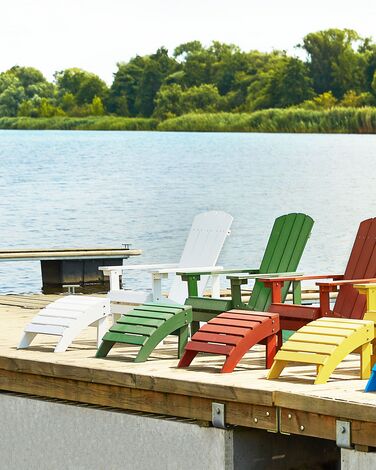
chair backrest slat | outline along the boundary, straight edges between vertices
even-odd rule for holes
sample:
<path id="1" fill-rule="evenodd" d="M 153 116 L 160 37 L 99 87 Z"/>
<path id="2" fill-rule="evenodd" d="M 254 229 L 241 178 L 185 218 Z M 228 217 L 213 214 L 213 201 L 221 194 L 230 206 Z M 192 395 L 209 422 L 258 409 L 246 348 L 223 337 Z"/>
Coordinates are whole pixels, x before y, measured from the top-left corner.
<path id="1" fill-rule="evenodd" d="M 363 279 L 376 277 L 376 218 L 372 218 L 364 221 L 360 224 L 348 262 L 344 275 L 344 279 Z M 366 301 L 365 296 L 359 294 L 359 292 L 351 286 L 341 286 L 334 308 L 335 313 L 345 318 L 362 318 L 364 314 L 366 306 Z"/>
<path id="2" fill-rule="evenodd" d="M 274 223 L 264 255 L 260 267 L 260 274 L 284 272 L 294 272 L 297 268 L 312 229 L 313 223 L 313 219 L 307 215 L 299 213 L 291 213 L 277 218 Z M 264 311 L 268 308 L 271 302 L 271 291 L 258 281 L 256 281 L 248 305 L 248 309 Z M 289 286 L 287 282 L 283 289 L 282 296 L 283 300 L 285 299 Z"/>

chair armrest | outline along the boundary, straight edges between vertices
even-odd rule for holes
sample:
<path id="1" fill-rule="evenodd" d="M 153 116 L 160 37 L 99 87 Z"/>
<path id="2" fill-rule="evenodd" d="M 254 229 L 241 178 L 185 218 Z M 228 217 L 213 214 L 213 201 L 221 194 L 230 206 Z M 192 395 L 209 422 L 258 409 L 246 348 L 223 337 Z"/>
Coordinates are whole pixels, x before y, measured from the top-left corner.
<path id="1" fill-rule="evenodd" d="M 188 277 L 190 272 L 193 272 L 192 280 L 188 279 L 188 292 L 197 292 L 193 296 L 198 297 L 198 290 L 197 283 L 200 278 L 200 274 L 203 272 L 208 272 L 208 269 L 211 269 L 212 275 L 218 275 L 224 267 L 218 266 L 205 266 L 203 267 L 198 267 L 182 268 Z M 168 268 L 166 269 L 160 269 L 151 271 L 152 278 L 152 282 L 153 298 L 156 301 L 162 299 L 162 279 L 167 278 L 170 273 L 176 273 L 178 268 Z M 213 293 L 215 289 L 219 296 L 219 289 L 217 284 L 215 284 L 216 290 L 213 286 Z"/>
<path id="2" fill-rule="evenodd" d="M 370 278 L 368 279 L 362 279 L 342 280 L 336 280 L 324 282 L 317 282 L 316 285 L 320 287 L 335 287 L 344 285 L 363 284 L 376 283 L 376 278 Z"/>
<path id="3" fill-rule="evenodd" d="M 300 280 L 304 277 L 303 273 L 291 272 L 287 272 L 289 273 L 267 273 L 268 279 L 271 278 L 281 278 L 281 277 L 285 278 L 288 276 L 293 276 L 295 280 Z M 260 275 L 263 275 L 261 274 L 251 274 L 247 275 L 229 275 L 225 277 L 230 280 L 234 279 L 239 280 L 260 279 Z M 266 278 L 263 277 L 262 279 L 264 282 Z"/>
<path id="4" fill-rule="evenodd" d="M 243 308 L 244 306 L 242 299 L 241 285 L 247 284 L 249 279 L 258 279 L 260 276 L 260 274 L 251 274 L 249 275 L 235 275 L 225 276 L 230 279 L 231 285 L 231 295 L 233 302 L 234 308 Z M 302 276 L 304 273 L 289 272 L 285 273 L 268 273 L 267 275 L 272 278 L 276 278 L 290 276 Z M 297 288 L 293 290 L 294 299 L 297 303 L 301 303 L 301 299 L 300 284 Z"/>
<path id="5" fill-rule="evenodd" d="M 186 275 L 210 275 L 210 274 L 214 275 L 220 273 L 224 270 L 222 266 L 209 267 L 205 266 L 205 267 L 180 268 L 177 267 L 173 268 L 160 269 L 151 271 L 154 274 L 162 274 L 175 273 L 183 276 L 182 271 Z"/>
<path id="6" fill-rule="evenodd" d="M 338 287 L 345 286 L 350 286 L 356 284 L 362 284 L 366 285 L 367 284 L 376 282 L 376 278 L 371 278 L 367 279 L 343 280 L 338 280 L 323 282 L 318 282 L 315 284 L 319 286 L 320 306 L 323 315 L 327 315 L 330 311 L 330 300 L 329 296 L 330 292 L 336 292 Z"/>
<path id="7" fill-rule="evenodd" d="M 298 275 L 284 276 L 278 277 L 278 279 L 273 278 L 269 278 L 269 274 L 259 277 L 260 281 L 265 283 L 270 282 L 274 282 L 279 281 L 277 282 L 292 281 L 296 280 L 299 281 L 305 280 L 326 279 L 342 279 L 344 275 L 340 274 L 310 275 L 302 275 L 296 274 Z"/>
<path id="8" fill-rule="evenodd" d="M 215 275 L 222 274 L 239 273 L 243 272 L 248 273 L 252 273 L 256 274 L 260 271 L 257 269 L 221 269 L 219 270 L 215 268 L 214 270 L 213 268 L 209 271 L 198 271 L 192 272 L 185 270 L 179 270 L 176 274 L 181 276 L 183 281 L 186 281 L 188 284 L 188 293 L 189 297 L 198 297 L 198 288 L 197 284 L 201 277 L 201 275 Z"/>
<path id="9" fill-rule="evenodd" d="M 117 266 L 102 266 L 97 269 L 104 271 L 103 272 L 104 276 L 110 276 L 110 291 L 120 291 L 120 277 L 124 272 L 137 270 L 142 271 L 150 271 L 151 269 L 166 268 L 171 268 L 179 265 L 175 264 L 152 264 L 146 265 L 137 265 L 123 266 L 125 265 Z"/>
<path id="10" fill-rule="evenodd" d="M 366 310 L 365 314 L 363 318 L 365 320 L 369 320 L 374 321 L 376 326 L 376 283 L 362 283 L 360 284 L 355 284 L 353 287 L 357 289 L 360 294 L 366 295 Z"/>
<path id="11" fill-rule="evenodd" d="M 102 266 L 98 267 L 98 270 L 101 270 L 105 276 L 109 276 L 112 274 L 117 274 L 121 275 L 122 271 L 122 266 L 118 265 L 120 266 Z"/>
<path id="12" fill-rule="evenodd" d="M 177 268 L 179 264 L 175 263 L 169 263 L 167 264 L 149 264 L 131 265 L 109 266 L 102 266 L 98 268 L 98 269 L 103 271 L 104 275 L 110 275 L 111 272 L 120 274 L 124 271 L 143 270 L 147 271 L 168 268 Z"/>
<path id="13" fill-rule="evenodd" d="M 181 268 L 175 273 L 179 275 L 183 278 L 183 276 L 187 276 L 214 275 L 218 273 L 217 265 L 216 267 L 207 269 L 207 270 L 201 272 L 200 268 L 196 268 L 196 270 L 188 269 Z M 260 273 L 258 269 L 238 269 L 234 268 L 228 269 L 221 267 L 220 272 L 222 274 L 243 273 L 256 274 Z"/>
<path id="14" fill-rule="evenodd" d="M 334 279 L 340 279 L 344 276 L 340 274 L 326 274 L 324 275 L 311 275 L 297 276 L 275 277 L 276 278 L 261 277 L 257 280 L 264 283 L 265 286 L 272 289 L 272 303 L 282 303 L 282 288 L 285 282 L 289 282 L 300 283 L 304 280 L 327 279 L 329 278 Z"/>

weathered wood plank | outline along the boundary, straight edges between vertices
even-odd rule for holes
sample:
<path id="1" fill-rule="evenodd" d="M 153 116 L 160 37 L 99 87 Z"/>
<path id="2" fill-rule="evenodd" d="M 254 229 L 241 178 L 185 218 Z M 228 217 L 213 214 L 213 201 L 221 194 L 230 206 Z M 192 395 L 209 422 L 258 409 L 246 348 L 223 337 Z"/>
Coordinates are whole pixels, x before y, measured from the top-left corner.
<path id="1" fill-rule="evenodd" d="M 137 249 L 99 248 L 89 248 L 91 249 L 81 248 L 75 249 L 71 249 L 44 249 L 4 250 L 0 250 L 0 261 L 15 261 L 33 259 L 38 260 L 61 259 L 73 259 L 80 258 L 84 259 L 97 258 L 101 259 L 108 258 L 116 258 L 142 255 L 142 251 Z"/>
<path id="2" fill-rule="evenodd" d="M 200 397 L 194 397 L 178 394 L 145 390 L 102 384 L 89 383 L 80 381 L 0 370 L 0 389 L 51 398 L 56 398 L 78 402 L 118 408 L 126 410 L 134 410 L 207 421 L 211 421 L 212 411 L 212 399 Z M 237 402 L 224 402 L 226 411 L 226 423 L 232 425 L 239 425 L 277 432 L 277 421 L 275 409 L 271 407 L 253 405 Z"/>
<path id="3" fill-rule="evenodd" d="M 275 405 L 280 407 L 313 413 L 318 413 L 323 415 L 332 416 L 355 420 L 372 422 L 376 424 L 376 414 L 375 409 L 376 401 L 374 406 L 367 404 L 350 401 L 350 393 L 349 396 L 349 401 L 344 401 L 343 398 L 337 400 L 323 397 L 306 394 L 299 394 L 291 392 L 275 391 L 274 400 Z"/>
<path id="4" fill-rule="evenodd" d="M 339 418 L 335 416 L 331 416 L 315 413 L 310 413 L 306 411 L 297 411 L 293 409 L 283 409 L 280 410 L 280 431 L 283 433 L 296 434 L 304 436 L 319 437 L 330 440 L 336 440 L 336 422 Z M 351 420 L 351 443 L 357 445 L 376 447 L 376 423 L 356 420 Z"/>
<path id="5" fill-rule="evenodd" d="M 304 436 L 318 437 L 319 436 L 324 439 L 336 440 L 336 418 L 330 416 L 313 413 L 308 413 L 304 411 L 297 411 L 294 409 L 288 409 L 282 408 L 280 411 L 280 431 L 283 433 L 296 434 Z"/>
<path id="6" fill-rule="evenodd" d="M 273 392 L 250 387 L 246 388 L 241 386 L 224 385 L 218 386 L 218 384 L 195 379 L 194 375 L 188 374 L 186 380 L 155 374 L 156 366 L 148 364 L 145 371 L 142 364 L 123 363 L 127 367 L 121 367 L 122 362 L 105 359 L 95 359 L 91 357 L 88 361 L 67 360 L 63 363 L 54 361 L 30 360 L 14 356 L 6 357 L 0 351 L 0 375 L 4 371 L 14 372 L 19 371 L 26 374 L 34 374 L 49 377 L 58 377 L 64 380 L 75 380 L 125 387 L 179 394 L 190 396 L 199 396 L 209 398 L 214 401 L 231 401 L 266 406 L 273 406 Z M 121 364 L 115 371 L 113 366 Z M 97 368 L 93 363 L 98 363 Z M 107 365 L 107 369 L 102 367 Z"/>

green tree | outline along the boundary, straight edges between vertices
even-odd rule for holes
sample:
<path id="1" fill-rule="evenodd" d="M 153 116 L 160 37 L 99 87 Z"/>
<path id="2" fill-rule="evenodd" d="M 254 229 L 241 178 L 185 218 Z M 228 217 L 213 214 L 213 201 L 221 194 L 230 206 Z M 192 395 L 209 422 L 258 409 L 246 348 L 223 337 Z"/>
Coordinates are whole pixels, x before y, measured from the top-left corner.
<path id="1" fill-rule="evenodd" d="M 12 84 L 5 89 L 0 95 L 0 116 L 17 116 L 18 108 L 20 104 L 25 98 L 25 93 L 23 87 L 15 84 Z"/>
<path id="2" fill-rule="evenodd" d="M 346 91 L 352 89 L 358 92 L 364 89 L 366 79 L 363 56 L 356 50 L 356 46 L 361 50 L 363 40 L 360 37 L 355 31 L 348 29 L 341 30 L 337 29 L 328 29 L 328 30 L 311 33 L 304 37 L 302 47 L 308 54 L 309 64 L 315 92 L 319 94 L 330 91 L 338 98 L 342 97 Z"/>
<path id="3" fill-rule="evenodd" d="M 32 100 L 26 100 L 22 101 L 18 108 L 17 116 L 31 117 L 35 117 L 39 116 L 37 110 L 33 104 Z"/>
<path id="4" fill-rule="evenodd" d="M 64 111 L 60 108 L 53 105 L 48 99 L 44 98 L 42 98 L 39 105 L 38 112 L 39 117 L 46 117 L 61 116 L 65 115 Z"/>
<path id="5" fill-rule="evenodd" d="M 172 73 L 176 71 L 177 67 L 176 61 L 168 56 L 168 50 L 162 47 L 154 54 L 149 57 L 145 64 L 141 77 L 140 88 L 138 89 L 135 104 L 139 115 L 146 117 L 150 117 L 153 113 L 155 104 L 154 103 L 157 93 L 163 83 L 164 79 Z"/>
<path id="6" fill-rule="evenodd" d="M 72 112 L 72 111 L 76 106 L 77 105 L 75 97 L 71 92 L 67 92 L 61 97 L 60 102 L 61 106 L 63 110 L 69 114 Z"/>
<path id="7" fill-rule="evenodd" d="M 62 97 L 68 93 L 73 95 L 78 105 L 90 104 L 95 96 L 105 99 L 107 97 L 108 89 L 106 83 L 93 73 L 77 68 L 72 68 L 57 72 L 54 75 L 60 97 Z"/>
<path id="8" fill-rule="evenodd" d="M 47 83 L 47 81 L 43 75 L 39 70 L 32 67 L 22 67 L 17 65 L 8 70 L 9 72 L 18 78 L 21 85 L 27 90 L 30 86 L 42 83 Z"/>
<path id="9" fill-rule="evenodd" d="M 90 106 L 90 111 L 91 115 L 100 116 L 104 115 L 105 113 L 105 109 L 102 101 L 100 97 L 96 96 L 95 96 L 92 101 L 91 105 Z"/>
<path id="10" fill-rule="evenodd" d="M 199 41 L 192 41 L 178 46 L 174 51 L 174 57 L 181 63 L 184 74 L 182 75 L 181 85 L 188 88 L 194 86 L 199 86 L 202 84 L 212 82 L 212 66 L 215 59 L 213 55 L 209 50 L 205 49 Z"/>
<path id="11" fill-rule="evenodd" d="M 237 77 L 239 73 L 248 71 L 249 62 L 248 61 L 247 54 L 243 52 L 236 46 L 232 44 L 224 44 L 217 41 L 214 41 L 207 51 L 215 58 L 211 66 L 212 78 L 212 83 L 217 87 L 220 94 L 224 95 L 237 89 Z"/>
<path id="12" fill-rule="evenodd" d="M 275 51 L 273 53 L 260 55 L 254 54 L 255 62 L 250 64 L 248 75 L 248 83 L 245 109 L 248 111 L 271 108 L 275 105 L 274 100 L 275 98 L 272 93 L 273 83 L 274 78 L 284 66 L 287 59 L 285 52 Z"/>
<path id="13" fill-rule="evenodd" d="M 342 99 L 339 103 L 340 106 L 345 107 L 353 107 L 374 106 L 376 103 L 376 101 L 370 92 L 365 92 L 358 94 L 352 90 L 348 90 L 344 95 Z"/>
<path id="14" fill-rule="evenodd" d="M 183 114 L 183 108 L 182 104 L 183 96 L 183 90 L 181 86 L 177 84 L 173 84 L 169 85 L 165 85 L 160 88 L 156 96 L 155 103 L 154 115 L 156 118 L 163 119 L 174 117 Z"/>
<path id="15" fill-rule="evenodd" d="M 281 62 L 279 67 L 271 72 L 271 77 L 266 92 L 271 98 L 273 107 L 283 108 L 298 104 L 314 96 L 312 85 L 312 81 L 309 75 L 308 67 L 302 61 L 297 58 L 286 58 L 286 60 Z"/>
<path id="16" fill-rule="evenodd" d="M 187 91 L 183 94 L 182 105 L 184 114 L 185 113 L 197 111 L 210 112 L 214 112 L 220 110 L 221 104 L 221 97 L 218 90 L 214 85 L 208 84 L 204 84 L 197 87 L 192 87 L 186 90 Z"/>
<path id="17" fill-rule="evenodd" d="M 365 38 L 363 42 L 359 48 L 359 53 L 362 54 L 362 58 L 364 62 L 365 78 L 366 84 L 365 91 L 372 91 L 372 82 L 374 78 L 374 75 L 376 71 L 376 44 L 372 43 L 371 38 Z"/>
<path id="18" fill-rule="evenodd" d="M 117 114 L 124 115 L 148 117 L 152 115 L 155 107 L 154 101 L 157 93 L 164 82 L 166 78 L 178 70 L 179 65 L 175 59 L 168 56 L 168 50 L 162 47 L 156 51 L 156 53 L 149 56 L 141 57 L 136 57 L 126 64 L 118 64 L 118 70 L 115 75 L 113 83 L 111 87 L 109 101 L 109 109 Z"/>
<path id="19" fill-rule="evenodd" d="M 92 102 L 96 96 L 101 100 L 107 98 L 108 88 L 106 83 L 94 74 L 88 74 L 82 81 L 79 89 L 76 96 L 76 100 L 79 105 L 92 103 Z"/>
<path id="20" fill-rule="evenodd" d="M 118 69 L 114 76 L 114 80 L 110 89 L 108 103 L 108 109 L 115 114 L 122 116 L 135 116 L 138 114 L 136 106 L 136 100 L 146 59 L 137 55 L 127 63 L 117 63 Z"/>
<path id="21" fill-rule="evenodd" d="M 184 43 L 178 46 L 174 49 L 173 56 L 178 60 L 186 60 L 187 55 L 198 52 L 202 52 L 204 49 L 201 42 L 196 40 L 195 41 L 191 41 L 186 43 Z"/>
<path id="22" fill-rule="evenodd" d="M 223 98 L 220 95 L 217 88 L 213 85 L 209 84 L 204 84 L 197 87 L 191 87 L 184 90 L 180 85 L 175 84 L 161 87 L 155 99 L 156 104 L 154 114 L 155 117 L 164 119 L 169 117 L 173 117 L 192 112 L 213 112 L 221 110 Z"/>
<path id="23" fill-rule="evenodd" d="M 55 92 L 54 86 L 48 82 L 40 71 L 31 67 L 25 67 L 15 66 L 10 69 L 0 74 L 0 114 L 3 116 L 16 116 L 18 112 L 19 107 L 24 100 L 32 100 L 35 98 L 40 98 L 53 99 Z"/>
<path id="24" fill-rule="evenodd" d="M 303 108 L 308 109 L 330 109 L 334 107 L 338 104 L 338 100 L 335 97 L 331 91 L 327 92 L 325 92 L 315 97 L 311 100 L 309 100 L 305 101 L 302 105 Z"/>

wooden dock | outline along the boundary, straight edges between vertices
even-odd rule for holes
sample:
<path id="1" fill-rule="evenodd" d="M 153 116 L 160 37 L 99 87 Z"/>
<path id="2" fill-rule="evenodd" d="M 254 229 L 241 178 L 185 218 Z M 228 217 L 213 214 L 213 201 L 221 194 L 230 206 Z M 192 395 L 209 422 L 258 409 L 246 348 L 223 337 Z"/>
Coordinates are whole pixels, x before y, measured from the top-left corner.
<path id="1" fill-rule="evenodd" d="M 102 289 L 108 282 L 103 273 L 98 267 L 111 264 L 112 265 L 122 265 L 124 259 L 142 254 L 141 250 L 129 248 L 129 244 L 125 244 L 123 248 L 92 247 L 84 248 L 70 248 L 22 249 L 0 250 L 0 262 L 15 261 L 40 261 L 43 287 L 43 292 L 49 294 L 63 291 L 64 285 L 69 284 L 77 285 L 80 287 L 91 286 L 91 291 Z"/>
<path id="2" fill-rule="evenodd" d="M 0 389 L 28 395 L 65 400 L 73 402 L 191 419 L 203 423 L 212 423 L 212 402 L 224 404 L 226 425 L 239 426 L 295 435 L 317 437 L 336 441 L 336 420 L 349 421 L 351 428 L 351 443 L 359 448 L 376 447 L 376 393 L 364 394 L 365 381 L 358 380 L 359 358 L 353 354 L 344 362 L 326 385 L 312 385 L 314 377 L 314 366 L 288 367 L 281 380 L 267 381 L 263 364 L 264 351 L 262 345 L 250 351 L 232 374 L 218 374 L 223 359 L 209 355 L 199 357 L 188 370 L 177 369 L 176 345 L 173 339 L 156 350 L 148 362 L 139 364 L 132 363 L 131 358 L 135 356 L 136 348 L 127 346 L 115 347 L 106 359 L 95 359 L 95 328 L 90 328 L 64 353 L 53 354 L 55 337 L 37 336 L 29 350 L 16 350 L 24 326 L 40 308 L 55 300 L 59 296 L 32 295 L 26 296 L 6 295 L 0 297 Z"/>
<path id="3" fill-rule="evenodd" d="M 24 249 L 0 250 L 0 261 L 13 261 L 32 260 L 32 259 L 44 261 L 45 260 L 64 260 L 87 259 L 109 259 L 126 258 L 130 256 L 138 256 L 143 252 L 139 249 L 119 248 L 108 248 L 104 247 L 100 248 L 88 247 L 90 248 L 66 248 L 58 249 L 54 248 L 48 249 Z"/>

